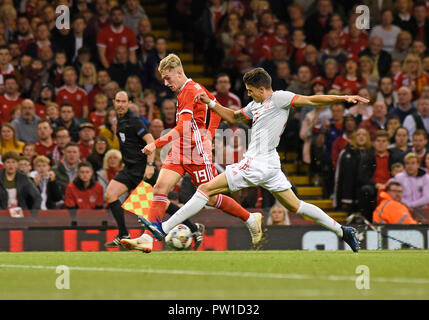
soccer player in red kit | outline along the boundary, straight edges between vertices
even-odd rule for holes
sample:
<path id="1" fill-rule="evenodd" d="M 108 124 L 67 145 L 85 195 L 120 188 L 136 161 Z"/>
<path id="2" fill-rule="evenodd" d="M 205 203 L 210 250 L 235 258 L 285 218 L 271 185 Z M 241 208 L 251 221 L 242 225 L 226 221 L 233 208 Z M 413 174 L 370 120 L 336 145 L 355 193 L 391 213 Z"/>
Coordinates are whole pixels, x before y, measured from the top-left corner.
<path id="1" fill-rule="evenodd" d="M 211 140 L 220 122 L 220 117 L 209 109 L 206 104 L 194 99 L 197 93 L 204 92 L 213 99 L 213 95 L 201 85 L 186 77 L 179 57 L 171 53 L 161 61 L 158 69 L 165 83 L 172 91 L 177 93 L 177 116 L 176 126 L 167 134 L 147 145 L 142 151 L 146 154 L 152 154 L 157 148 L 161 148 L 173 140 L 172 149 L 164 162 L 153 190 L 153 200 L 148 216 L 148 220 L 154 222 L 161 221 L 168 205 L 168 193 L 179 181 L 187 173 L 191 176 L 193 183 L 197 186 L 213 179 L 217 174 L 211 159 Z M 210 198 L 208 204 L 224 211 L 243 220 L 251 233 L 254 244 L 258 243 L 262 236 L 262 215 L 258 213 L 250 213 L 242 207 L 233 199 L 224 195 L 219 195 Z M 120 244 L 129 249 L 137 249 L 148 253 L 152 251 L 153 237 L 147 229 L 141 237 L 134 239 L 122 239 Z M 210 112 L 210 122 L 206 131 L 206 116 Z"/>

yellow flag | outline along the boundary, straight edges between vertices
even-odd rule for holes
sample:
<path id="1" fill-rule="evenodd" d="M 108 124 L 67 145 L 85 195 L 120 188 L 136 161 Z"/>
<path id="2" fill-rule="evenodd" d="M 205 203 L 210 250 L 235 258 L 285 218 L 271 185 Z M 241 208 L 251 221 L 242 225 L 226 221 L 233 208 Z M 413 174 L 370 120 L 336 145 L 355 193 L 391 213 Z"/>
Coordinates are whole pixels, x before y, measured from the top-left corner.
<path id="1" fill-rule="evenodd" d="M 123 203 L 122 206 L 123 209 L 142 217 L 147 218 L 148 214 L 153 198 L 153 190 L 151 185 L 146 182 L 142 180 L 140 183 Z"/>

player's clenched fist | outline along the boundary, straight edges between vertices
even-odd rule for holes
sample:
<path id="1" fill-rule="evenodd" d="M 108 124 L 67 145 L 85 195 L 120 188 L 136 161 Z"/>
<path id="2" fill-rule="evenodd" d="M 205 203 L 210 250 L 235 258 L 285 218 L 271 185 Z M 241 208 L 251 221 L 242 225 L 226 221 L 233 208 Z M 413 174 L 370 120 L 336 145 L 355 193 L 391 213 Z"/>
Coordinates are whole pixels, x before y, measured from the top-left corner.
<path id="1" fill-rule="evenodd" d="M 151 155 L 156 149 L 156 147 L 155 143 L 151 143 L 147 145 L 141 150 L 142 152 L 143 153 L 147 155 Z"/>

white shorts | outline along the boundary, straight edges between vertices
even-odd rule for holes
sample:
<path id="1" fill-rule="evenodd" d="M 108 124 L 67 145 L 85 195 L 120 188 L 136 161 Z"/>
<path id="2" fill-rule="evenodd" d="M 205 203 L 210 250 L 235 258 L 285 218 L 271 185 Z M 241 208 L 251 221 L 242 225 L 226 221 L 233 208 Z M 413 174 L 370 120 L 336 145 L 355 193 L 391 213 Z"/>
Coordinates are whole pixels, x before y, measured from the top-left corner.
<path id="1" fill-rule="evenodd" d="M 229 189 L 233 192 L 248 187 L 260 186 L 271 192 L 278 192 L 290 189 L 292 186 L 280 168 L 276 166 L 271 166 L 265 161 L 249 158 L 245 158 L 238 163 L 227 166 L 225 171 Z"/>

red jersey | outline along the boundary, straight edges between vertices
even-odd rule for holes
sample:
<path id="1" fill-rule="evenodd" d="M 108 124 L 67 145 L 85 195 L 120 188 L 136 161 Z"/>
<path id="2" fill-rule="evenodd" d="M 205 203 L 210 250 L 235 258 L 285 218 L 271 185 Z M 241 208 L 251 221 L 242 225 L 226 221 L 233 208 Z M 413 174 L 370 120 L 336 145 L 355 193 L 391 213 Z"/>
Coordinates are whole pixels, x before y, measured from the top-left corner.
<path id="1" fill-rule="evenodd" d="M 216 99 L 219 103 L 221 105 L 225 107 L 229 107 L 232 105 L 237 105 L 240 109 L 241 107 L 241 102 L 239 97 L 234 94 L 230 92 L 226 95 L 222 95 L 219 93 L 217 93 L 216 91 L 212 93 Z"/>
<path id="2" fill-rule="evenodd" d="M 411 86 L 414 81 L 416 90 L 413 93 L 413 100 L 417 99 L 420 96 L 422 88 L 424 84 L 429 83 L 429 75 L 424 72 L 422 72 L 420 76 L 413 78 L 407 74 L 400 72 L 394 78 L 394 82 L 395 90 L 399 90 L 398 89 L 403 86 L 411 87 Z"/>
<path id="3" fill-rule="evenodd" d="M 79 209 L 94 209 L 98 207 L 100 208 L 104 207 L 104 201 L 103 197 L 104 191 L 102 186 L 99 182 L 95 182 L 90 188 L 86 189 L 81 189 L 76 186 L 74 182 L 72 182 L 67 185 L 65 193 L 65 206 L 71 208 L 77 207 Z"/>
<path id="4" fill-rule="evenodd" d="M 35 150 L 38 155 L 41 155 L 46 156 L 51 159 L 53 154 L 56 147 L 56 144 L 54 143 L 53 142 L 51 146 L 47 146 L 43 145 L 40 141 L 37 141 L 35 144 Z"/>
<path id="5" fill-rule="evenodd" d="M 46 117 L 46 110 L 45 106 L 44 106 L 40 104 L 35 104 L 35 111 L 36 115 L 38 115 L 41 119 L 45 119 Z"/>
<path id="6" fill-rule="evenodd" d="M 88 122 L 92 123 L 94 126 L 95 131 L 95 135 L 97 136 L 99 132 L 99 127 L 104 124 L 105 114 L 97 114 L 95 111 L 90 113 L 88 118 Z"/>
<path id="7" fill-rule="evenodd" d="M 77 87 L 73 90 L 71 90 L 65 86 L 63 86 L 58 91 L 56 99 L 56 103 L 60 106 L 62 102 L 67 101 L 71 102 L 73 106 L 74 112 L 75 117 L 82 118 L 83 114 L 83 106 L 88 106 L 88 97 L 86 91 L 79 87 Z"/>
<path id="8" fill-rule="evenodd" d="M 159 148 L 165 145 L 172 140 L 174 140 L 171 151 L 166 162 L 178 164 L 211 164 L 211 141 L 219 124 L 221 119 L 219 115 L 209 109 L 206 104 L 195 100 L 196 93 L 205 92 L 213 101 L 215 98 L 206 88 L 190 79 L 188 79 L 180 90 L 177 99 L 176 127 L 166 135 L 160 138 L 155 141 L 157 147 Z M 210 111 L 210 124 L 205 125 Z"/>
<path id="9" fill-rule="evenodd" d="M 350 93 L 347 94 L 357 94 L 359 87 L 366 84 L 366 82 L 364 79 L 360 82 L 356 79 L 352 79 L 338 75 L 335 79 L 332 85 L 332 88 L 338 89 L 344 93 L 346 93 L 345 90 L 350 90 Z"/>
<path id="10" fill-rule="evenodd" d="M 0 123 L 10 122 L 11 118 L 10 114 L 15 107 L 22 102 L 23 99 L 19 97 L 13 98 L 10 97 L 6 94 L 0 96 Z"/>
<path id="11" fill-rule="evenodd" d="M 121 45 L 126 47 L 130 50 L 138 50 L 138 44 L 136 36 L 134 32 L 129 28 L 123 25 L 119 31 L 114 31 L 110 23 L 108 26 L 101 29 L 100 30 L 97 37 L 97 46 L 106 48 L 106 59 L 110 64 L 114 60 L 116 48 Z"/>
<path id="12" fill-rule="evenodd" d="M 3 89 L 4 87 L 4 80 L 7 76 L 14 75 L 15 71 L 15 70 L 12 64 L 9 63 L 7 68 L 5 70 L 1 70 L 0 75 L 0 89 Z"/>
<path id="13" fill-rule="evenodd" d="M 92 146 L 86 144 L 81 141 L 78 141 L 78 143 L 80 151 L 80 155 L 81 159 L 85 159 L 91 154 L 92 150 Z"/>

